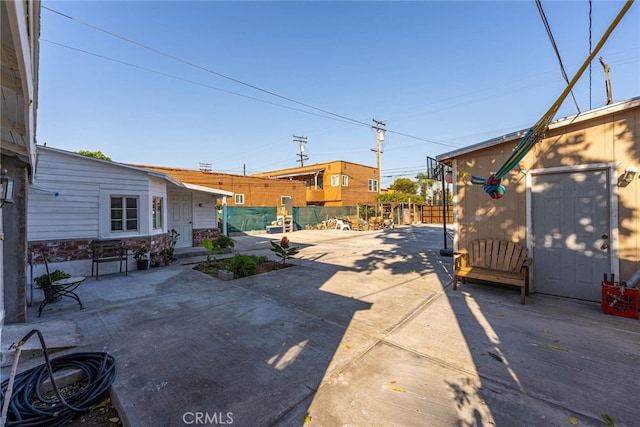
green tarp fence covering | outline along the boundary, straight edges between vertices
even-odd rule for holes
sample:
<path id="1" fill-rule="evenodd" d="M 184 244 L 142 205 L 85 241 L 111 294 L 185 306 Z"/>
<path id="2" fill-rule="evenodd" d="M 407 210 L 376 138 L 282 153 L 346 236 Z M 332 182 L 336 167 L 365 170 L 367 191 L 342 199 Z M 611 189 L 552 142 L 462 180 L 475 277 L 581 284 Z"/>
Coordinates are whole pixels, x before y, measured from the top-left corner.
<path id="1" fill-rule="evenodd" d="M 277 220 L 278 210 L 274 207 L 243 207 L 231 206 L 227 208 L 228 232 L 233 233 L 255 231 L 266 231 L 266 227 Z M 305 206 L 305 207 L 293 207 L 293 218 L 296 230 L 306 229 L 307 225 L 313 226 L 333 218 L 340 218 L 348 216 L 356 217 L 357 211 L 356 206 L 348 207 Z"/>
<path id="2" fill-rule="evenodd" d="M 314 226 L 330 219 L 340 218 L 339 219 L 349 216 L 356 217 L 357 213 L 357 208 L 354 206 L 336 207 L 314 206 L 305 206 L 303 207 L 294 207 L 293 218 L 296 229 L 305 229 L 307 225 Z"/>
<path id="3" fill-rule="evenodd" d="M 271 225 L 272 221 L 276 221 L 276 213 L 277 211 L 275 207 L 232 207 L 227 207 L 228 233 L 266 230 L 266 225 Z"/>

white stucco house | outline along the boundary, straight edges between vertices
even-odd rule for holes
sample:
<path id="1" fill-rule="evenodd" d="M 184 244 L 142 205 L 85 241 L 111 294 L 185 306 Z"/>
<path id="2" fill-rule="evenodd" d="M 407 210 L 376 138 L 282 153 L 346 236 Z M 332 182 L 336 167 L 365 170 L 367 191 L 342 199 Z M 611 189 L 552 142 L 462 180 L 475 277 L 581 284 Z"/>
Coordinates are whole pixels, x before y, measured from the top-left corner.
<path id="1" fill-rule="evenodd" d="M 233 192 L 180 182 L 164 173 L 82 155 L 67 151 L 44 146 L 36 146 L 38 156 L 34 181 L 28 192 L 27 236 L 29 253 L 36 255 L 33 265 L 29 265 L 28 277 L 40 275 L 43 268 L 36 260 L 44 248 L 52 270 L 57 268 L 74 275 L 91 276 L 91 243 L 96 240 L 120 239 L 132 250 L 144 246 L 153 254 L 167 246 L 171 229 L 180 232 L 176 248 L 199 246 L 205 236 L 212 237 L 219 236 L 217 204 L 226 205 L 226 197 L 232 196 Z M 118 262 L 100 265 L 101 274 L 119 271 Z M 129 262 L 129 270 L 135 269 L 135 263 Z"/>

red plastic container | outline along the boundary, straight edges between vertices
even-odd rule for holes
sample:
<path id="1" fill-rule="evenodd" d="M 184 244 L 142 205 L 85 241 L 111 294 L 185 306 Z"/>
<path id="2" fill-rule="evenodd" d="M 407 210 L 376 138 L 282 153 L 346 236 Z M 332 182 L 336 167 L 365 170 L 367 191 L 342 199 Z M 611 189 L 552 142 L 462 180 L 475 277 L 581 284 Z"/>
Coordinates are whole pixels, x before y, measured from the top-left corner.
<path id="1" fill-rule="evenodd" d="M 619 282 L 606 282 L 602 281 L 602 308 L 604 313 L 607 314 L 636 319 L 639 319 L 639 309 L 638 305 L 639 299 L 639 292 L 638 288 L 632 288 L 620 286 Z"/>

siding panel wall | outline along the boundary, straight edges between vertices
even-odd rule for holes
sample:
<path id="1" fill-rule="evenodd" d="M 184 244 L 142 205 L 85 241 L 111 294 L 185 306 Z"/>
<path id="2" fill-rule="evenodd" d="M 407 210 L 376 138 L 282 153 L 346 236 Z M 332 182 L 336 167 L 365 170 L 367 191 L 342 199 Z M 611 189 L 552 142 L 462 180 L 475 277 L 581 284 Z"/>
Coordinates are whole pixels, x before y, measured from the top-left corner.
<path id="1" fill-rule="evenodd" d="M 63 238 L 70 239 L 95 238 L 104 234 L 101 230 L 100 218 L 105 218 L 109 211 L 109 204 L 100 208 L 101 201 L 108 200 L 110 194 L 140 196 L 140 212 L 150 212 L 147 199 L 146 206 L 143 197 L 149 190 L 149 178 L 147 174 L 106 162 L 101 162 L 94 159 L 60 153 L 50 150 L 39 150 L 39 159 L 33 185 L 29 190 L 29 200 L 27 218 L 28 241 L 37 241 Z M 149 224 L 149 217 L 143 222 L 141 217 L 141 223 Z M 103 229 L 109 225 L 102 224 Z M 160 186 L 158 178 L 156 186 Z"/>
<path id="2" fill-rule="evenodd" d="M 620 177 L 628 166 L 640 167 L 640 107 L 636 105 L 632 108 L 573 123 L 551 126 L 544 137 L 522 160 L 519 164 L 502 182 L 507 192 L 504 198 L 499 200 L 490 199 L 479 186 L 466 185 L 458 180 L 458 217 L 459 247 L 466 247 L 471 240 L 490 238 L 524 242 L 527 236 L 525 186 L 523 170 L 552 168 L 614 162 L 619 163 L 616 178 Z M 624 280 L 640 269 L 640 180 L 637 176 L 629 185 L 618 186 L 618 228 L 619 238 L 618 247 L 620 274 Z M 488 176 L 498 168 L 520 140 L 514 139 L 488 148 L 462 154 L 457 157 L 459 169 L 481 176 Z"/>

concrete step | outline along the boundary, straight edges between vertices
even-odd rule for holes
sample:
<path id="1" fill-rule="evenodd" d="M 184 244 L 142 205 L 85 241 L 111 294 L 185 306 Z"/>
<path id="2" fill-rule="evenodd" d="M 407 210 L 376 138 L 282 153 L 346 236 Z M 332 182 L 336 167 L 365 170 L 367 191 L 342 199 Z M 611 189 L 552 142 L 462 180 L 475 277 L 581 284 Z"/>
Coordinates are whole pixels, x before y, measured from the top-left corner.
<path id="1" fill-rule="evenodd" d="M 49 321 L 45 323 L 33 324 L 11 324 L 5 325 L 2 329 L 2 347 L 0 350 L 0 367 L 4 367 L 12 365 L 15 355 L 15 349 L 9 349 L 10 345 L 18 342 L 34 329 L 40 330 L 49 354 L 82 345 L 84 339 L 76 323 L 72 321 Z M 43 349 L 37 334 L 33 334 L 21 347 L 20 361 L 41 357 L 43 354 Z"/>
<path id="2" fill-rule="evenodd" d="M 206 256 L 209 252 L 205 249 L 201 247 L 200 248 L 196 247 L 197 248 L 178 248 L 174 250 L 174 258 L 181 259 L 202 256 Z"/>

